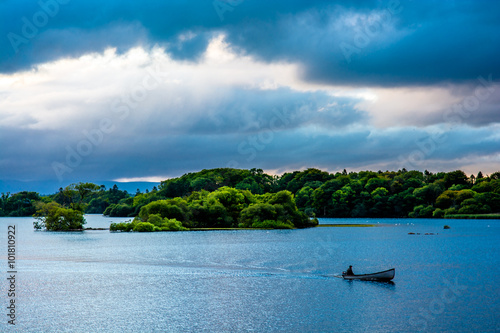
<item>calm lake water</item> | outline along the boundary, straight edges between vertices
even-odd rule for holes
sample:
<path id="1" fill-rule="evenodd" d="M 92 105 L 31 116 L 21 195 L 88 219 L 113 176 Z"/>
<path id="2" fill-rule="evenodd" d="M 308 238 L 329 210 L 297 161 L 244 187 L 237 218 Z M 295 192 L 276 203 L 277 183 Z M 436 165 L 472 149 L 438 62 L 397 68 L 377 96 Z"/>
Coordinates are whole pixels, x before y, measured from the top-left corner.
<path id="1" fill-rule="evenodd" d="M 105 231 L 68 232 L 64 233 L 33 231 L 31 218 L 0 218 L 0 239 L 5 255 L 0 256 L 3 318 L 0 324 L 0 331 L 39 332 L 235 332 L 242 331 L 265 332 L 419 332 L 500 332 L 500 220 L 362 219 L 323 219 L 320 223 L 377 223 L 377 227 L 325 227 L 301 230 L 180 232 L 176 233 L 112 233 Z M 7 232 L 8 225 L 16 225 L 16 324 L 14 328 L 7 324 L 8 299 Z M 343 280 L 336 277 L 351 264 L 355 273 L 373 272 L 396 267 L 395 284 Z M 87 227 L 108 227 L 110 222 L 127 220 L 91 215 L 87 217 Z M 444 223 L 450 225 L 452 229 L 443 230 Z"/>

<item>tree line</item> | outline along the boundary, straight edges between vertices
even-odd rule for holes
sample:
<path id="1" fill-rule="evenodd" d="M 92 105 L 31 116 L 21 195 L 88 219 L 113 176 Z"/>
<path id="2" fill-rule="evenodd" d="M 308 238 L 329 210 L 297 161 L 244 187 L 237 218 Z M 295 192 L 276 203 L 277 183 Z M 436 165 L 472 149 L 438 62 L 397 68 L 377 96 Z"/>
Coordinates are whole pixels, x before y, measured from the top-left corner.
<path id="1" fill-rule="evenodd" d="M 331 173 L 312 168 L 302 171 L 288 172 L 279 176 L 266 174 L 260 169 L 240 169 L 220 168 L 185 174 L 181 177 L 165 180 L 149 191 L 132 194 L 118 189 L 116 185 L 109 189 L 92 183 L 73 184 L 50 196 L 42 196 L 34 192 L 20 192 L 12 195 L 3 193 L 0 198 L 0 216 L 27 216 L 34 215 L 39 217 L 68 215 L 71 211 L 120 217 L 132 217 L 147 224 L 149 218 L 144 212 L 149 207 L 162 204 L 183 211 L 183 215 L 159 214 L 162 220 L 176 219 L 184 227 L 249 226 L 247 217 L 249 212 L 273 217 L 284 213 L 278 208 L 274 216 L 271 212 L 269 196 L 287 193 L 299 213 L 311 217 L 388 217 L 441 218 L 458 214 L 488 214 L 500 212 L 500 171 L 487 176 L 480 173 L 468 176 L 461 170 L 438 173 L 402 170 L 396 171 L 368 171 Z M 224 203 L 224 196 L 236 201 L 235 197 L 244 196 L 246 201 L 240 203 L 238 214 L 228 201 Z M 163 224 L 157 221 L 151 224 L 161 229 Z M 220 210 L 219 215 L 215 214 L 216 209 Z"/>

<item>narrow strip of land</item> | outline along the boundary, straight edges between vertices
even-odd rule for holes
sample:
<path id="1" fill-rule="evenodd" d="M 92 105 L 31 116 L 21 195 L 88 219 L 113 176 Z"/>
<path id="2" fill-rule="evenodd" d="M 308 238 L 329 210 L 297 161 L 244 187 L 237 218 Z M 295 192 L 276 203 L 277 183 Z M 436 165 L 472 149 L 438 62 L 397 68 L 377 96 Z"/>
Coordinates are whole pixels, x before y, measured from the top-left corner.
<path id="1" fill-rule="evenodd" d="M 374 227 L 377 225 L 373 224 L 320 224 L 316 227 Z"/>
<path id="2" fill-rule="evenodd" d="M 443 216 L 446 219 L 500 219 L 500 214 L 451 214 Z"/>

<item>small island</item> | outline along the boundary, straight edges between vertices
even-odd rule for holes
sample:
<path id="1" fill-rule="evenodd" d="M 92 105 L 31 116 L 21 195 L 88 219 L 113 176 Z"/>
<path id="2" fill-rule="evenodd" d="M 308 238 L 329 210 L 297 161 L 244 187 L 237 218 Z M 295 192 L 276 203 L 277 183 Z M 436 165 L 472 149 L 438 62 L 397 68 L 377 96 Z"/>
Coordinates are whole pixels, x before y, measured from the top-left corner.
<path id="1" fill-rule="evenodd" d="M 318 224 L 317 218 L 311 219 L 297 208 L 292 193 L 286 190 L 275 193 L 268 193 L 261 195 L 254 195 L 248 190 L 237 189 L 225 186 L 211 192 L 203 190 L 194 192 L 186 198 L 178 198 L 154 201 L 142 207 L 138 216 L 130 223 L 113 223 L 110 227 L 110 231 L 174 231 L 241 228 L 254 229 L 288 229 L 312 227 Z"/>

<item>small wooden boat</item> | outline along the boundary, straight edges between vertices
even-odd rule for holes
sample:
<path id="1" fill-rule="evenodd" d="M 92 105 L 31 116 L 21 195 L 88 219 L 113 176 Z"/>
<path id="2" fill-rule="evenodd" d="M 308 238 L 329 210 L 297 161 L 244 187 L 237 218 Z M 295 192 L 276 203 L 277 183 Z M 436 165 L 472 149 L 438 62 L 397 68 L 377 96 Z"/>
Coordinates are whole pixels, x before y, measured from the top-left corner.
<path id="1" fill-rule="evenodd" d="M 389 281 L 393 279 L 395 275 L 395 269 L 393 268 L 388 270 L 370 274 L 362 274 L 346 275 L 346 271 L 342 273 L 342 277 L 347 280 L 353 280 L 376 281 Z"/>

